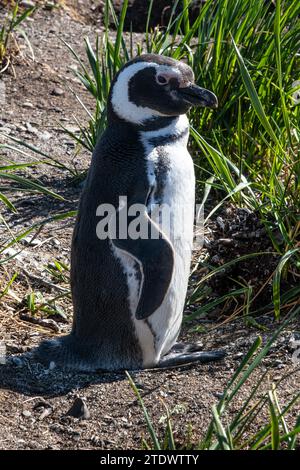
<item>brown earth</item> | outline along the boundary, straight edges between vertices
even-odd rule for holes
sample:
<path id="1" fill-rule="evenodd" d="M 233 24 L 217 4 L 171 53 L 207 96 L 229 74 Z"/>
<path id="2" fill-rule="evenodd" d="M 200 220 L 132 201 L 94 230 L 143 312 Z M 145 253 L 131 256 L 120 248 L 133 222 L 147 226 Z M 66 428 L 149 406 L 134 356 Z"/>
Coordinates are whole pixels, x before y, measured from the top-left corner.
<path id="1" fill-rule="evenodd" d="M 141 437 L 149 438 L 142 412 L 124 374 L 75 374 L 46 369 L 29 361 L 16 359 L 0 367 L 0 449 L 90 449 L 141 448 Z M 92 42 L 96 33 L 101 33 L 101 25 L 96 27 L 89 20 L 94 2 L 68 2 L 65 7 L 51 11 L 43 9 L 26 23 L 26 30 L 35 54 L 35 62 L 28 57 L 28 49 L 24 47 L 14 61 L 14 67 L 0 79 L 5 83 L 5 104 L 0 113 L 0 131 L 35 145 L 73 169 L 84 170 L 89 166 L 90 157 L 88 152 L 77 152 L 73 142 L 62 130 L 60 126 L 77 127 L 74 117 L 84 124 L 86 116 L 68 87 L 72 88 L 92 110 L 93 103 L 70 69 L 76 65 L 61 39 L 67 40 L 84 58 L 83 37 L 89 36 Z M 204 349 L 223 348 L 227 353 L 226 359 L 218 363 L 153 372 L 145 371 L 132 373 L 156 428 L 161 437 L 165 428 L 166 404 L 172 414 L 174 433 L 178 444 L 187 445 L 190 424 L 192 428 L 190 441 L 195 444 L 203 434 L 211 418 L 211 408 L 218 400 L 231 375 L 259 333 L 265 343 L 277 326 L 271 316 L 256 317 L 261 329 L 247 326 L 244 319 L 231 320 L 229 315 L 214 314 L 184 327 L 181 339 L 201 340 Z M 73 222 L 73 218 L 46 225 L 37 235 L 35 241 L 12 247 L 6 256 L 17 255 L 14 260 L 0 266 L 0 292 L 16 271 L 18 275 L 7 294 L 0 301 L 0 339 L 6 347 L 8 355 L 24 353 L 39 343 L 41 339 L 68 331 L 71 323 L 72 307 L 68 296 L 57 300 L 55 304 L 65 312 L 52 317 L 48 324 L 38 325 L 32 323 L 25 299 L 30 292 L 39 291 L 47 301 L 69 288 L 66 278 L 59 281 L 44 268 L 56 259 L 68 265 Z M 30 172 L 51 189 L 65 198 L 63 202 L 48 196 L 17 192 L 10 195 L 18 210 L 17 214 L 10 214 L 3 209 L 3 214 L 12 231 L 16 233 L 49 216 L 77 208 L 80 186 L 69 172 L 40 164 Z M 299 390 L 299 370 L 293 365 L 291 339 L 300 325 L 293 322 L 279 337 L 261 366 L 256 369 L 236 398 L 226 420 L 233 416 L 263 372 L 267 374 L 258 394 L 267 390 L 273 382 L 277 384 L 280 404 L 287 403 Z M 200 256 L 208 255 L 217 266 L 227 254 L 244 253 L 245 241 L 242 236 L 235 246 L 226 249 L 218 240 L 232 235 L 231 227 L 236 219 L 242 219 L 243 233 L 249 230 L 247 219 L 234 208 L 232 214 L 224 213 L 225 225 L 220 230 L 220 220 L 211 221 L 207 245 Z M 85 420 L 66 415 L 77 396 L 84 399 L 90 412 L 90 418 Z M 229 286 L 229 272 L 210 285 L 218 295 L 224 294 L 224 286 Z M 1 157 L 15 161 L 28 161 L 28 157 L 4 150 Z M 2 222 L 0 243 L 4 245 L 11 236 Z M 288 425 L 294 425 L 299 409 L 297 405 L 287 418 Z M 266 406 L 257 419 L 257 426 L 262 425 L 269 416 Z M 266 280 L 272 269 L 264 259 L 265 270 L 261 269 L 259 276 Z M 201 324 L 204 333 L 190 331 L 191 327 Z M 191 278 L 191 289 L 201 273 Z M 261 229 L 253 220 L 254 232 Z M 244 265 L 243 278 L 249 268 Z M 254 241 L 247 240 L 249 249 Z M 250 265 L 250 270 L 256 270 L 255 265 Z M 260 248 L 269 249 L 261 243 Z M 193 305 L 186 310 L 193 311 Z"/>

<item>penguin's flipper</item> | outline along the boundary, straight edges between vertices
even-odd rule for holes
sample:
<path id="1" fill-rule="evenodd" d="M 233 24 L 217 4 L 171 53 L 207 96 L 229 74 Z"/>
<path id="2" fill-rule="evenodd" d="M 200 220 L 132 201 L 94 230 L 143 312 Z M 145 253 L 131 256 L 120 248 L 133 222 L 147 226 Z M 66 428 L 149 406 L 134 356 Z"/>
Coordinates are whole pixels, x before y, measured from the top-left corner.
<path id="1" fill-rule="evenodd" d="M 151 220 L 146 212 L 144 214 L 144 220 L 147 226 L 148 238 L 141 238 L 133 239 L 129 237 L 126 239 L 113 239 L 112 242 L 118 248 L 134 258 L 137 262 L 140 268 L 142 280 L 139 299 L 135 315 L 137 319 L 145 319 L 155 312 L 159 308 L 163 301 L 170 285 L 173 273 L 174 263 L 174 253 L 173 248 L 170 242 L 159 229 L 159 227 Z"/>

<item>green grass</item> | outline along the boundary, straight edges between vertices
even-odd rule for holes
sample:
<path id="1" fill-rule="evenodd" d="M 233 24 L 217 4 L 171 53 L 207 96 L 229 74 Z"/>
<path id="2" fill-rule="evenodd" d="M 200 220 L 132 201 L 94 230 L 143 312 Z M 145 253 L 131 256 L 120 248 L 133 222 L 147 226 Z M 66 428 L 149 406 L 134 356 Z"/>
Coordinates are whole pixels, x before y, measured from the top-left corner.
<path id="1" fill-rule="evenodd" d="M 31 15 L 36 9 L 36 7 L 31 7 L 20 11 L 19 2 L 17 1 L 8 13 L 8 14 L 0 19 L 0 75 L 6 71 L 11 63 L 12 57 L 17 49 L 17 42 L 15 37 L 15 33 L 17 32 L 22 35 L 29 47 L 32 55 L 34 59 L 33 51 L 25 31 L 20 27 L 27 17 Z"/>
<path id="2" fill-rule="evenodd" d="M 128 380 L 142 410 L 149 435 L 151 441 L 142 439 L 142 446 L 147 449 L 162 450 L 177 450 L 191 448 L 199 450 L 265 450 L 269 449 L 276 450 L 292 450 L 296 448 L 300 433 L 300 416 L 296 417 L 292 429 L 286 422 L 287 415 L 293 411 L 300 398 L 300 392 L 294 395 L 282 408 L 279 404 L 277 393 L 280 383 L 287 377 L 282 377 L 277 384 L 272 384 L 267 392 L 261 392 L 261 386 L 267 379 L 267 372 L 262 373 L 259 379 L 254 381 L 246 397 L 243 391 L 244 385 L 251 377 L 255 369 L 260 366 L 263 360 L 276 340 L 284 329 L 294 319 L 300 314 L 300 307 L 293 309 L 282 324 L 268 341 L 263 346 L 261 337 L 257 338 L 229 380 L 218 403 L 211 407 L 211 419 L 210 423 L 197 444 L 188 444 L 180 445 L 176 443 L 176 437 L 172 429 L 172 420 L 167 408 L 167 425 L 163 435 L 155 430 L 155 426 L 145 405 L 141 395 L 130 374 L 127 373 Z M 229 413 L 238 393 L 243 393 L 243 402 L 240 408 L 236 411 Z M 257 417 L 260 417 L 258 425 Z M 261 417 L 264 410 L 263 420 Z"/>

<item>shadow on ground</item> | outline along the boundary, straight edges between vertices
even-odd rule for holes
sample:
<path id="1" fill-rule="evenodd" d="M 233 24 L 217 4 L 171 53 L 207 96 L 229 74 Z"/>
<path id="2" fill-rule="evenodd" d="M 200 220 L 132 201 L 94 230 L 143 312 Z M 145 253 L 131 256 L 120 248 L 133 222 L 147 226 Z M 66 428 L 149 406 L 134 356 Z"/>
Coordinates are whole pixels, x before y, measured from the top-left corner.
<path id="1" fill-rule="evenodd" d="M 89 385 L 108 383 L 125 380 L 127 380 L 125 372 L 111 373 L 100 371 L 97 373 L 82 373 L 58 370 L 54 369 L 50 371 L 40 364 L 35 362 L 26 354 L 9 357 L 5 364 L 0 365 L 0 389 L 5 389 L 31 396 L 46 396 L 50 398 L 58 396 L 64 395 L 75 389 L 81 389 Z"/>

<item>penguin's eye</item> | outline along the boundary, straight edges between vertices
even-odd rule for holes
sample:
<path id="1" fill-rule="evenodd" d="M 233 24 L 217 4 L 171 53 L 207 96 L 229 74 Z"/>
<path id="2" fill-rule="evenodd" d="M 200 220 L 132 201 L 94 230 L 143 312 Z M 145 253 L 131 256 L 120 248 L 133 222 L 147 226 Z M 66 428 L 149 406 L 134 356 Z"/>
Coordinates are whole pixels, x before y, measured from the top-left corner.
<path id="1" fill-rule="evenodd" d="M 160 85 L 166 85 L 168 83 L 168 79 L 163 75 L 157 75 L 156 78 L 157 83 Z"/>

